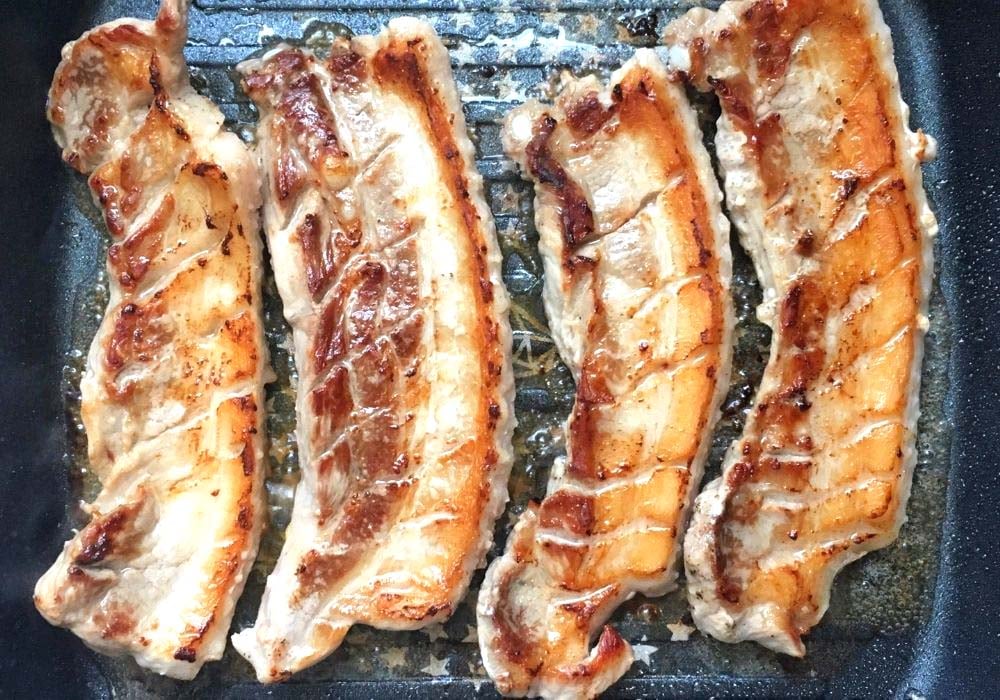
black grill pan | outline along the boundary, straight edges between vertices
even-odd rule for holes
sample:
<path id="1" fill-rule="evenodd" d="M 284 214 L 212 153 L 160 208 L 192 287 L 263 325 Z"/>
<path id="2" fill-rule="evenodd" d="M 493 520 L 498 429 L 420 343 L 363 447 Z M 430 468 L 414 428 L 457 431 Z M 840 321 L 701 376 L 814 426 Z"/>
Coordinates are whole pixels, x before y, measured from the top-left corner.
<path id="1" fill-rule="evenodd" d="M 626 677 L 607 693 L 612 697 L 1000 697 L 1000 526 L 997 514 L 1000 501 L 1000 200 L 996 143 L 1000 132 L 1000 9 L 995 0 L 881 0 L 893 32 L 904 97 L 914 110 L 912 122 L 940 139 L 940 158 L 925 169 L 926 186 L 941 225 L 924 379 L 919 457 L 908 521 L 897 544 L 848 567 L 835 583 L 830 612 L 807 639 L 809 654 L 803 661 L 781 657 L 749 644 L 725 645 L 696 634 L 687 642 L 672 642 L 668 623 L 691 623 L 682 594 L 629 601 L 613 619 L 641 656 Z M 97 23 L 123 16 L 153 17 L 156 0 L 4 0 L 0 17 L 0 73 L 7 92 L 0 103 L 0 425 L 0 697 L 62 698 L 233 697 L 495 697 L 478 657 L 472 609 L 480 575 L 452 620 L 427 632 L 387 633 L 356 627 L 333 657 L 275 688 L 255 684 L 248 666 L 231 649 L 190 684 L 152 676 L 128 660 L 108 659 L 87 650 L 72 634 L 47 626 L 31 605 L 31 588 L 81 518 L 76 501 L 92 497 L 96 485 L 87 473 L 77 396 L 81 363 L 106 301 L 102 270 L 106 238 L 82 180 L 61 164 L 44 117 L 45 93 L 62 45 Z M 642 45 L 654 45 L 665 24 L 696 1 L 517 0 L 194 0 L 187 55 L 197 87 L 220 103 L 232 128 L 250 140 L 255 114 L 232 77 L 234 63 L 282 39 L 320 46 L 334 33 L 377 33 L 393 15 L 420 14 L 433 23 L 449 48 L 505 253 L 504 275 L 514 300 L 518 427 L 512 507 L 497 526 L 496 554 L 515 515 L 529 497 L 541 495 L 551 461 L 562 449 L 558 427 L 572 403 L 572 381 L 551 347 L 539 301 L 541 280 L 529 191 L 500 150 L 499 121 L 514 102 L 545 94 L 560 67 L 606 74 Z M 286 331 L 272 282 L 266 290 L 268 333 L 279 381 L 269 389 L 272 526 L 233 623 L 237 629 L 252 623 L 265 577 L 278 553 L 297 464 L 291 430 L 291 361 L 283 347 Z M 739 427 L 766 358 L 767 332 L 752 319 L 760 294 L 746 256 L 736 250 L 734 283 L 740 329 L 733 385 L 709 465 L 709 479 Z M 709 136 L 717 106 L 696 98 Z"/>

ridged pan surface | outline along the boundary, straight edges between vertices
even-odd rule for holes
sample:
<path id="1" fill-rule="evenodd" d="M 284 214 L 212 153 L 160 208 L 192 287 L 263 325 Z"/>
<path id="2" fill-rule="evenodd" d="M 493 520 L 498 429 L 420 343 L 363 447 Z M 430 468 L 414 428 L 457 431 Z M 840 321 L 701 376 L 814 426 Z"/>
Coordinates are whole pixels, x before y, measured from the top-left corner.
<path id="1" fill-rule="evenodd" d="M 234 76 L 235 63 L 280 41 L 302 42 L 320 48 L 338 33 L 377 34 L 394 16 L 417 15 L 429 20 L 448 46 L 504 253 L 504 277 L 511 295 L 518 422 L 511 505 L 498 523 L 493 559 L 527 500 L 543 495 L 550 464 L 564 449 L 561 426 L 573 402 L 572 379 L 552 345 L 541 304 L 542 272 L 532 220 L 531 190 L 502 152 L 499 123 L 512 106 L 530 97 L 549 98 L 560 68 L 606 76 L 641 46 L 656 46 L 665 24 L 698 2 L 599 2 L 595 0 L 262 0 L 195 0 L 186 54 L 198 89 L 221 105 L 234 131 L 252 141 L 255 113 Z M 694 631 L 688 641 L 673 641 L 692 623 L 683 588 L 658 600 L 632 599 L 611 620 L 633 647 L 638 661 L 610 692 L 612 696 L 755 694 L 764 696 L 883 695 L 906 691 L 929 653 L 923 634 L 932 620 L 946 512 L 952 434 L 946 404 L 953 332 L 945 296 L 936 283 L 932 298 L 921 399 L 919 457 L 907 521 L 896 544 L 848 567 L 835 583 L 829 612 L 807 639 L 808 654 L 803 660 L 780 656 L 753 644 L 724 645 Z M 143 672 L 133 662 L 93 655 L 67 634 L 44 632 L 50 644 L 81 647 L 59 652 L 60 663 L 75 665 L 78 692 L 91 696 L 264 697 L 266 691 L 282 696 L 305 692 L 359 697 L 495 695 L 478 656 L 474 612 L 482 571 L 450 621 L 419 632 L 384 632 L 356 626 L 333 657 L 270 690 L 255 684 L 249 665 L 229 647 L 222 661 L 207 665 L 193 683 L 178 683 Z M 79 384 L 84 355 L 106 301 L 103 255 L 106 237 L 82 180 L 61 166 L 55 172 L 51 234 L 59 239 L 57 310 L 59 362 L 64 366 L 61 390 L 65 418 L 45 427 L 53 442 L 66 448 L 63 462 L 53 455 L 44 476 L 49 503 L 30 529 L 39 567 L 52 558 L 71 527 L 79 526 L 82 516 L 71 504 L 94 496 L 96 481 L 86 472 L 85 439 L 79 421 Z M 298 469 L 294 435 L 294 372 L 288 335 L 270 270 L 265 285 L 268 338 L 278 381 L 268 387 L 271 474 L 268 485 L 272 522 L 234 619 L 233 632 L 252 624 L 266 577 L 280 549 Z M 941 100 L 941 43 L 921 1 L 883 0 L 882 6 L 893 34 L 904 97 L 913 109 L 912 124 L 940 138 L 943 158 L 925 169 L 926 186 L 947 241 L 954 223 L 948 199 L 952 133 Z M 717 475 L 724 450 L 739 433 L 767 358 L 768 332 L 753 316 L 761 290 L 734 234 L 734 289 L 738 329 L 732 383 L 707 467 L 706 481 Z M 86 3 L 65 31 L 67 40 L 86 27 L 121 16 L 153 17 L 155 0 Z M 706 98 L 694 96 L 708 140 L 719 108 Z M 33 151 L 51 156 L 56 148 L 40 138 Z"/>

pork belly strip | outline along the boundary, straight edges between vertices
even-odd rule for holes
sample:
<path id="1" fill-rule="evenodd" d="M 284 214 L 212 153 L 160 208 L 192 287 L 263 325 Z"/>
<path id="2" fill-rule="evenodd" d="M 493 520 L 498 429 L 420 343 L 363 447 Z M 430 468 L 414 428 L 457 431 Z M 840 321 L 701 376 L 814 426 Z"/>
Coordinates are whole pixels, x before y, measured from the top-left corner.
<path id="1" fill-rule="evenodd" d="M 760 317 L 774 329 L 770 359 L 743 434 L 727 454 L 722 477 L 708 485 L 699 497 L 685 546 L 689 595 L 698 627 L 724 641 L 754 640 L 774 650 L 800 657 L 806 652 L 801 637 L 820 620 L 827 607 L 833 578 L 846 564 L 893 541 L 903 523 L 914 463 L 922 348 L 936 224 L 923 192 L 919 165 L 933 150 L 933 141 L 907 128 L 908 109 L 901 99 L 889 33 L 876 2 L 868 0 L 765 0 L 725 3 L 717 13 L 695 9 L 668 30 L 672 60 L 703 90 L 714 89 L 722 103 L 717 140 L 730 211 L 765 289 Z"/>
<path id="2" fill-rule="evenodd" d="M 303 49 L 282 47 L 241 66 L 246 90 L 260 108 L 259 154 L 266 177 L 265 222 L 279 289 L 293 334 L 298 373 L 297 432 L 302 474 L 284 547 L 267 586 L 255 626 L 234 636 L 234 645 L 254 666 L 261 682 L 277 681 L 330 655 L 354 623 L 389 629 L 415 629 L 448 617 L 464 594 L 491 541 L 493 525 L 506 502 L 513 426 L 508 298 L 500 276 L 501 257 L 445 48 L 427 23 L 399 18 L 383 34 L 340 42 L 325 62 Z"/>
<path id="3" fill-rule="evenodd" d="M 553 337 L 577 384 L 575 404 L 567 425 L 567 456 L 554 464 L 545 499 L 522 514 L 503 554 L 490 565 L 478 601 L 479 641 L 486 669 L 502 693 L 515 696 L 592 697 L 614 683 L 632 664 L 631 648 L 611 626 L 605 626 L 593 650 L 590 643 L 616 607 L 636 593 L 659 595 L 674 587 L 679 536 L 684 527 L 690 498 L 700 479 L 720 401 L 728 387 L 731 347 L 729 224 L 720 211 L 721 196 L 690 105 L 652 51 L 641 50 L 603 86 L 593 77 L 566 82 L 553 107 L 531 102 L 515 110 L 505 122 L 504 147 L 535 185 L 535 216 L 545 268 L 544 300 Z"/>
<path id="4" fill-rule="evenodd" d="M 48 114 L 66 161 L 87 175 L 112 237 L 107 263 L 111 299 L 89 353 L 82 384 L 82 416 L 88 438 L 89 466 L 101 480 L 102 492 L 86 508 L 91 518 L 36 585 L 34 603 L 48 622 L 69 628 L 95 650 L 109 654 L 131 654 L 141 666 L 176 678 L 193 679 L 204 662 L 222 656 L 234 607 L 256 553 L 263 517 L 263 388 L 268 358 L 260 319 L 258 222 L 259 182 L 255 164 L 238 137 L 220 130 L 224 119 L 216 107 L 189 87 L 182 51 L 186 36 L 185 3 L 165 0 L 155 22 L 126 19 L 102 25 L 66 46 L 51 88 Z"/>

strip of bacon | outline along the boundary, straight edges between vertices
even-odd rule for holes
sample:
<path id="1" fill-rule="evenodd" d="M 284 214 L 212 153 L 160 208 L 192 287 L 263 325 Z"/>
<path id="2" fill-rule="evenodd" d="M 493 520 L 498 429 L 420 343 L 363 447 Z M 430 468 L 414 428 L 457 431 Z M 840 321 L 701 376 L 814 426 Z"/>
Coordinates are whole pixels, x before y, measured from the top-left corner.
<path id="1" fill-rule="evenodd" d="M 185 2 L 165 0 L 155 23 L 127 18 L 98 27 L 66 47 L 51 89 L 48 113 L 66 161 L 90 177 L 90 186 L 103 211 L 113 241 L 108 256 L 110 303 L 91 348 L 82 385 L 82 414 L 88 438 L 90 467 L 102 481 L 102 492 L 88 508 L 92 518 L 35 586 L 35 605 L 50 623 L 68 627 L 92 647 L 107 654 L 131 654 L 140 665 L 177 678 L 194 678 L 204 662 L 222 657 L 233 609 L 256 553 L 265 511 L 263 499 L 263 387 L 268 361 L 260 317 L 259 178 L 251 155 L 236 136 L 221 131 L 222 113 L 189 86 L 182 51 L 186 35 Z"/>
<path id="2" fill-rule="evenodd" d="M 510 114 L 503 133 L 507 150 L 536 185 L 535 216 L 546 273 L 544 298 L 553 336 L 577 383 L 575 406 L 567 424 L 567 457 L 554 464 L 545 499 L 521 515 L 504 554 L 490 565 L 478 601 L 479 639 L 486 669 L 502 693 L 516 696 L 591 697 L 611 686 L 632 664 L 631 648 L 611 626 L 605 626 L 594 649 L 590 642 L 617 606 L 635 594 L 660 595 L 674 586 L 678 544 L 691 497 L 700 479 L 720 401 L 728 385 L 731 337 L 729 226 L 720 209 L 721 196 L 691 108 L 652 51 L 641 50 L 602 87 L 593 77 L 568 82 L 552 108 L 531 102 Z"/>
<path id="3" fill-rule="evenodd" d="M 282 554 L 268 582 L 256 624 L 233 637 L 237 649 L 253 664 L 261 682 L 279 681 L 331 654 L 355 622 L 388 629 L 416 629 L 451 615 L 490 544 L 494 522 L 506 501 L 513 424 L 508 299 L 500 277 L 500 254 L 445 48 L 427 23 L 399 18 L 377 37 L 361 37 L 336 45 L 324 63 L 307 51 L 283 46 L 241 67 L 247 91 L 260 108 L 259 153 L 267 179 L 264 217 L 278 285 L 293 332 L 298 374 L 297 430 L 302 477 Z"/>
<path id="4" fill-rule="evenodd" d="M 931 241 L 937 226 L 923 193 L 919 163 L 933 152 L 932 141 L 907 129 L 908 107 L 901 101 L 889 32 L 874 0 L 762 0 L 725 3 L 717 13 L 694 9 L 667 31 L 673 62 L 702 89 L 714 89 L 723 104 L 717 140 L 731 214 L 756 265 L 766 296 L 759 316 L 774 329 L 770 360 L 743 434 L 728 453 L 722 477 L 707 486 L 699 498 L 685 547 L 689 594 L 697 626 L 723 641 L 753 640 L 780 652 L 800 656 L 806 652 L 801 638 L 825 614 L 834 575 L 848 563 L 893 541 L 903 523 L 914 463 L 923 333 L 927 330 L 926 307 L 932 272 Z"/>

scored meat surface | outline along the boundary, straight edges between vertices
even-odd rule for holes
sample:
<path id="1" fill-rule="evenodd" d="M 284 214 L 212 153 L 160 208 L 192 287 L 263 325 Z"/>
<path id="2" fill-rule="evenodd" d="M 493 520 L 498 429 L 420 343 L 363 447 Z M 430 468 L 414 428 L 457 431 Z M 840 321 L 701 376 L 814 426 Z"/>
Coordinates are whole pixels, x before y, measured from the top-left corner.
<path id="1" fill-rule="evenodd" d="M 450 616 L 491 542 L 493 525 L 506 500 L 513 426 L 508 299 L 500 277 L 500 254 L 445 49 L 427 23 L 399 18 L 382 35 L 339 42 L 325 61 L 306 50 L 281 47 L 241 66 L 246 90 L 260 108 L 259 153 L 266 179 L 265 223 L 278 286 L 293 333 L 298 380 L 297 433 L 302 474 L 283 550 L 267 585 L 255 626 L 233 637 L 235 646 L 254 666 L 261 682 L 279 681 L 331 654 L 355 622 L 387 629 L 414 629 Z"/>
<path id="2" fill-rule="evenodd" d="M 268 368 L 260 315 L 260 244 L 257 237 L 259 181 L 254 161 L 238 137 L 221 131 L 223 117 L 215 106 L 190 88 L 182 53 L 186 35 L 185 2 L 166 0 L 155 22 L 126 19 L 98 27 L 67 46 L 51 87 L 48 114 L 67 163 L 86 174 L 113 238 L 107 260 L 111 299 L 90 351 L 82 384 L 82 416 L 88 438 L 89 466 L 103 483 L 97 499 L 86 507 L 91 518 L 37 583 L 34 603 L 49 622 L 69 628 L 92 647 L 107 654 L 131 654 L 141 665 L 176 678 L 192 679 L 205 661 L 221 658 L 234 606 L 256 553 L 263 517 L 263 386 Z"/>
<path id="3" fill-rule="evenodd" d="M 691 495 L 700 479 L 719 405 L 728 384 L 731 337 L 729 226 L 720 209 L 721 196 L 691 108 L 652 51 L 641 50 L 602 87 L 594 77 L 568 81 L 551 108 L 533 101 L 511 113 L 504 127 L 505 148 L 535 184 L 535 216 L 545 268 L 544 300 L 553 338 L 577 382 L 575 405 L 567 424 L 567 456 L 553 466 L 545 499 L 522 514 L 502 555 L 490 565 L 478 601 L 479 639 L 486 669 L 502 693 L 521 696 L 588 697 L 601 693 L 629 668 L 632 648 L 608 625 L 592 650 L 592 639 L 617 606 L 636 593 L 660 595 L 674 586 L 678 545 Z"/>
<path id="4" fill-rule="evenodd" d="M 937 227 L 923 193 L 919 163 L 932 153 L 933 141 L 907 128 L 908 109 L 901 99 L 889 32 L 874 0 L 762 0 L 725 3 L 717 13 L 695 9 L 668 29 L 672 61 L 702 89 L 714 89 L 723 107 L 716 141 L 731 215 L 756 266 L 765 294 L 759 316 L 773 328 L 771 357 L 743 434 L 727 454 L 722 477 L 708 485 L 698 499 L 684 548 L 689 594 L 698 627 L 724 641 L 754 640 L 774 650 L 801 657 L 805 651 L 801 637 L 825 614 L 833 578 L 845 564 L 894 541 L 903 521 L 915 458 L 915 435 L 926 306 L 932 272 L 931 239 Z"/>

